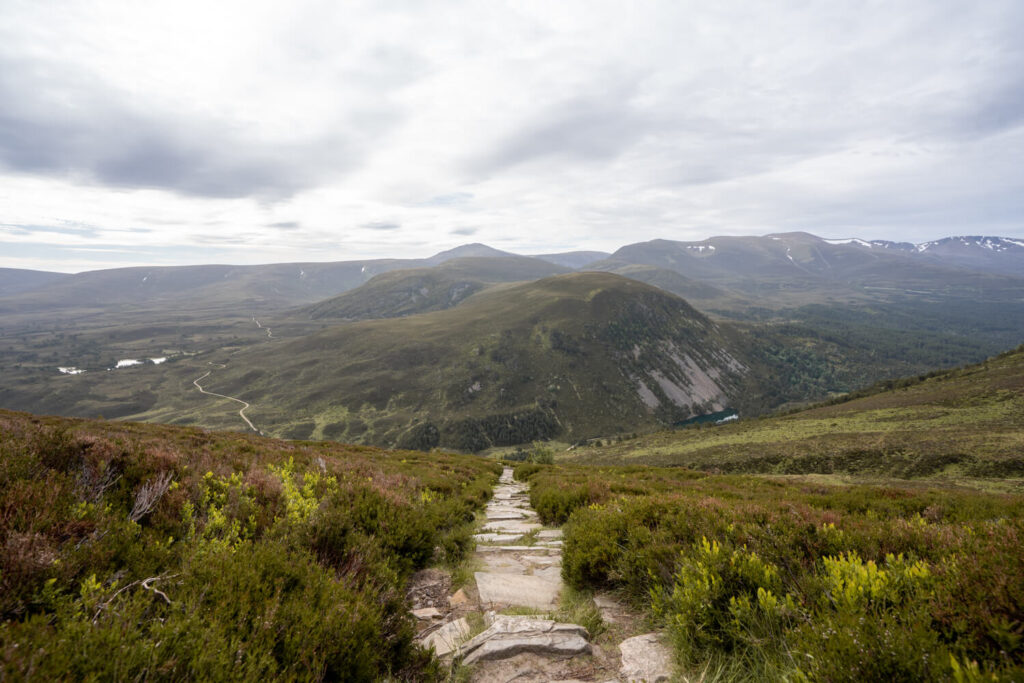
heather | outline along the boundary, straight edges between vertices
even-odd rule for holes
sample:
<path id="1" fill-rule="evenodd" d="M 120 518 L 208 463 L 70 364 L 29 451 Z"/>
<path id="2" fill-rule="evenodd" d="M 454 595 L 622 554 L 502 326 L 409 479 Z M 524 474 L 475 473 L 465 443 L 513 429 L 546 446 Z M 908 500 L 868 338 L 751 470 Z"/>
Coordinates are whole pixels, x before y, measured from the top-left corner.
<path id="1" fill-rule="evenodd" d="M 191 429 L 37 417 L 0 412 L 0 663 L 4 678 L 23 679 L 323 680 L 430 679 L 439 673 L 433 657 L 416 645 L 403 587 L 411 573 L 431 563 L 457 563 L 471 545 L 473 515 L 488 500 L 498 467 L 478 458 L 271 439 Z"/>
<path id="2" fill-rule="evenodd" d="M 1024 548 L 1024 497 L 905 482 L 851 485 L 823 484 L 806 479 L 704 474 L 678 469 L 634 467 L 589 468 L 522 464 L 516 474 L 531 483 L 531 500 L 545 522 L 566 521 L 563 576 L 573 588 L 613 590 L 648 610 L 651 619 L 669 632 L 681 670 L 727 680 L 778 679 L 824 681 L 903 680 L 1018 680 L 1024 676 Z"/>

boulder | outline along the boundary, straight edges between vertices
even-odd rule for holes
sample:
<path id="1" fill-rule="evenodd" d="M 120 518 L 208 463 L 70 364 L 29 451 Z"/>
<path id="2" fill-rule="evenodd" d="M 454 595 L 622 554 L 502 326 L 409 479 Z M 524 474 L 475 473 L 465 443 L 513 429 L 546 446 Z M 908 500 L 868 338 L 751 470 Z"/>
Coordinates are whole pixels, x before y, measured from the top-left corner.
<path id="1" fill-rule="evenodd" d="M 649 633 L 624 640 L 619 646 L 621 654 L 621 663 L 620 674 L 629 682 L 659 683 L 670 680 L 672 672 L 672 653 L 662 641 L 659 633 Z"/>
<path id="2" fill-rule="evenodd" d="M 433 647 L 438 657 L 455 652 L 461 643 L 469 636 L 471 629 L 468 621 L 464 618 L 460 618 L 444 624 L 421 640 L 421 644 L 426 648 Z"/>

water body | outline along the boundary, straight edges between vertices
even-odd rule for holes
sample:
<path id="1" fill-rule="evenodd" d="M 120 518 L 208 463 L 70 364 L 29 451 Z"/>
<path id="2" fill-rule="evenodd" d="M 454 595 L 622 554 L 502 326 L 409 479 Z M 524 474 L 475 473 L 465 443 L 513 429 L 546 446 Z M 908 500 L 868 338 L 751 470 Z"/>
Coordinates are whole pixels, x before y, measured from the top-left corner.
<path id="1" fill-rule="evenodd" d="M 674 424 L 673 427 L 680 428 L 703 424 L 718 424 L 734 420 L 739 418 L 739 414 L 735 409 L 728 408 L 721 411 L 706 414 L 694 417 Z"/>

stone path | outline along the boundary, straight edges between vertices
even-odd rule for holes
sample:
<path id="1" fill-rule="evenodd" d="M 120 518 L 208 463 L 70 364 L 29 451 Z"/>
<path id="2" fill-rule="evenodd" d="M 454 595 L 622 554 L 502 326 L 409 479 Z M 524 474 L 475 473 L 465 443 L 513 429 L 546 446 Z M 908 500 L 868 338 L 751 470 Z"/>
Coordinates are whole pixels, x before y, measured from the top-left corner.
<path id="1" fill-rule="evenodd" d="M 657 634 L 645 634 L 621 641 L 617 647 L 594 643 L 583 625 L 560 622 L 552 616 L 560 608 L 560 599 L 565 588 L 561 578 L 561 529 L 544 529 L 530 503 L 526 485 L 514 480 L 511 467 L 505 469 L 486 509 L 486 521 L 475 537 L 477 541 L 475 583 L 450 596 L 446 611 L 438 610 L 438 598 L 414 598 L 414 612 L 423 624 L 421 641 L 443 658 L 456 658 L 471 666 L 470 681 L 523 683 L 561 681 L 669 681 L 671 658 Z M 629 618 L 629 611 L 607 596 L 596 596 L 595 603 L 606 623 L 622 623 Z M 430 594 L 430 590 L 418 589 L 417 596 Z"/>

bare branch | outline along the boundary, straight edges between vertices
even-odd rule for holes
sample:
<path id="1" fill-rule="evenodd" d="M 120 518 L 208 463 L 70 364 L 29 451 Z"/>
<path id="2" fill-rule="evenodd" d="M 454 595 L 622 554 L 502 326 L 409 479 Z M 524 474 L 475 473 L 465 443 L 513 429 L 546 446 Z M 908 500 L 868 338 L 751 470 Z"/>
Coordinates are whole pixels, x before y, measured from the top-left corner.
<path id="1" fill-rule="evenodd" d="M 142 485 L 137 492 L 135 502 L 129 516 L 130 521 L 137 522 L 150 512 L 168 489 L 172 480 L 172 474 L 168 471 L 163 471 L 156 478 Z"/>
<path id="2" fill-rule="evenodd" d="M 165 580 L 175 578 L 181 574 L 172 574 L 168 575 L 156 576 L 131 582 L 115 592 L 110 598 L 100 604 L 93 617 L 92 622 L 95 626 L 101 613 L 105 609 L 122 593 L 136 586 L 140 585 L 145 589 L 150 591 L 161 597 L 168 605 L 172 604 L 168 596 L 163 592 L 149 585 L 155 581 Z"/>

